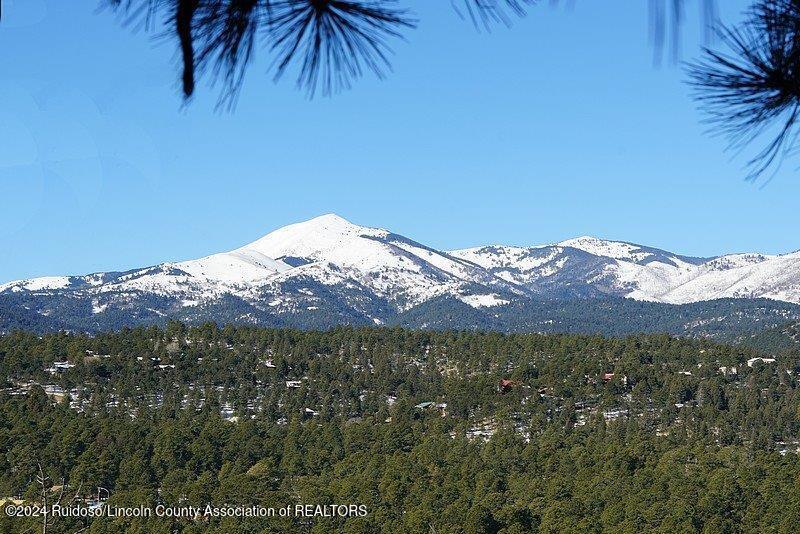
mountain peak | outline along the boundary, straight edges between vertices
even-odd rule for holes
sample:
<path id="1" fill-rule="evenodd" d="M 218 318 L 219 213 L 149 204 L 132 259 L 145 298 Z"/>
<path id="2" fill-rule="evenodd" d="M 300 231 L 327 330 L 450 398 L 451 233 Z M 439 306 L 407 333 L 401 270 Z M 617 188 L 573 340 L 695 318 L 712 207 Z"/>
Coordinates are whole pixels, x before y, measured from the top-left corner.
<path id="1" fill-rule="evenodd" d="M 601 239 L 596 237 L 586 235 L 556 243 L 556 246 L 565 247 L 569 247 L 582 250 L 591 254 L 619 259 L 631 259 L 631 254 L 640 250 L 641 246 L 625 242 Z"/>
<path id="2" fill-rule="evenodd" d="M 334 213 L 328 213 L 326 214 L 320 215 L 306 221 L 296 224 L 310 224 L 333 225 L 349 225 L 354 226 L 351 222 L 340 216 Z"/>
<path id="3" fill-rule="evenodd" d="M 569 239 L 556 243 L 557 246 L 569 246 L 573 247 L 578 248 L 582 245 L 612 243 L 616 243 L 616 241 L 603 239 L 588 235 L 581 236 Z"/>
<path id="4" fill-rule="evenodd" d="M 384 230 L 358 226 L 335 214 L 329 213 L 304 221 L 284 226 L 245 246 L 241 250 L 255 251 L 268 257 L 279 259 L 283 257 L 304 258 L 310 260 L 320 260 L 327 257 L 328 253 L 334 251 L 344 253 L 364 236 L 382 236 L 388 233 Z"/>

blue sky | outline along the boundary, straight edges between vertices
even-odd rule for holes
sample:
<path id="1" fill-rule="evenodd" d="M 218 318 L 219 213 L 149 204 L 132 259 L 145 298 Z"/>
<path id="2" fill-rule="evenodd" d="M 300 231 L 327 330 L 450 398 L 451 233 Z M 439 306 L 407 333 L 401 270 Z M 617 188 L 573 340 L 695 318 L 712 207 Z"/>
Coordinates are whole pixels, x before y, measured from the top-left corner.
<path id="1" fill-rule="evenodd" d="M 111 14 L 95 11 L 93 1 L 6 0 L 0 29 L 0 249 L 0 281 L 50 274 L 74 274 L 135 267 L 200 256 L 241 246 L 282 225 L 333 211 L 359 224 L 384 227 L 442 249 L 491 243 L 536 244 L 587 234 L 632 241 L 694 255 L 753 250 L 775 253 L 798 249 L 800 175 L 791 161 L 764 188 L 744 181 L 743 158 L 724 152 L 724 140 L 707 137 L 679 67 L 653 68 L 645 2 L 573 2 L 574 8 L 539 6 L 512 28 L 482 34 L 455 15 L 448 1 L 408 0 L 422 22 L 394 47 L 393 73 L 383 82 L 368 77 L 340 95 L 309 101 L 288 79 L 275 85 L 267 74 L 267 55 L 251 68 L 235 113 L 215 111 L 216 91 L 203 83 L 191 105 L 183 106 L 177 88 L 174 47 L 121 27 Z M 684 33 L 683 59 L 691 59 L 697 50 L 700 21 L 691 11 Z M 733 21 L 746 2 L 725 0 L 722 15 Z"/>

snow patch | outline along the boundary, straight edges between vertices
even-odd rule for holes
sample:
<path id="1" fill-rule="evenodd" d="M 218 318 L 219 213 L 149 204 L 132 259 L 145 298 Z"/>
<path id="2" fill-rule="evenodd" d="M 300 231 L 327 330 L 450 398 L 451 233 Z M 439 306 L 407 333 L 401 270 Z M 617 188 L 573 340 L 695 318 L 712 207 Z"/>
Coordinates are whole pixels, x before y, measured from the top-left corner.
<path id="1" fill-rule="evenodd" d="M 15 292 L 23 290 L 31 291 L 52 290 L 67 288 L 70 284 L 70 277 L 64 276 L 47 276 L 36 278 L 10 282 L 0 286 L 0 292 L 10 289 Z"/>
<path id="2" fill-rule="evenodd" d="M 465 303 L 475 308 L 492 307 L 504 305 L 509 303 L 509 301 L 500 297 L 495 294 L 481 294 L 479 295 L 470 295 L 458 297 Z"/>

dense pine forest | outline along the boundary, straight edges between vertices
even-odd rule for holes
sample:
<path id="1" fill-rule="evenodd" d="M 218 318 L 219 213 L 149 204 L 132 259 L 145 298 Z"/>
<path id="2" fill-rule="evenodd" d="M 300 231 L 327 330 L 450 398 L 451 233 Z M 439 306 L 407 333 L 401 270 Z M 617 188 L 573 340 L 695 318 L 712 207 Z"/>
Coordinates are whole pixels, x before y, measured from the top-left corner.
<path id="1" fill-rule="evenodd" d="M 164 328 L 144 327 L 97 335 L 10 333 L 0 338 L 0 370 L 5 378 L 0 399 L 0 500 L 15 507 L 76 503 L 91 509 L 118 507 L 261 506 L 315 505 L 305 513 L 271 517 L 28 517 L 0 512 L 0 532 L 197 532 L 642 532 L 791 532 L 800 524 L 800 395 L 798 391 L 800 351 L 792 347 L 768 351 L 658 335 L 606 338 L 598 336 L 413 331 L 396 328 L 338 328 L 326 332 L 205 325 L 193 328 L 173 321 Z"/>

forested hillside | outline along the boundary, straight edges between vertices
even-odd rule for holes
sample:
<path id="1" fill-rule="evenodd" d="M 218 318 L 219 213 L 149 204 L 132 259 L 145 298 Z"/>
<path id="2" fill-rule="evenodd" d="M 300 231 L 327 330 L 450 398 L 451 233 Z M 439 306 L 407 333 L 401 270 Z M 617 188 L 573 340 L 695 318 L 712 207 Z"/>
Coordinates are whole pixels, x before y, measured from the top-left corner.
<path id="1" fill-rule="evenodd" d="M 800 322 L 794 321 L 758 333 L 749 337 L 745 341 L 748 345 L 765 350 L 774 351 L 786 351 L 796 347 L 800 347 Z"/>
<path id="2" fill-rule="evenodd" d="M 477 308 L 455 298 L 441 296 L 401 312 L 393 312 L 385 303 L 378 307 L 388 326 L 432 330 L 492 330 L 506 332 L 571 333 L 622 336 L 644 333 L 667 333 L 675 336 L 701 337 L 728 342 L 738 342 L 800 319 L 800 305 L 766 299 L 723 299 L 678 305 L 619 298 L 555 299 L 522 299 L 502 305 Z M 140 310 L 126 309 L 94 314 L 90 304 L 54 297 L 49 301 L 52 306 L 45 314 L 31 311 L 36 308 L 37 298 L 23 293 L 0 294 L 0 335 L 19 328 L 40 333 L 64 331 L 95 333 L 139 326 L 165 326 L 172 319 L 196 326 L 207 321 L 274 328 L 327 329 L 342 326 L 366 327 L 376 325 L 368 314 L 356 313 L 331 301 L 315 302 L 313 306 L 279 314 L 260 310 L 230 294 L 211 304 L 183 309 L 171 307 L 169 299 L 148 297 Z"/>
<path id="3" fill-rule="evenodd" d="M 751 349 L 654 335 L 611 340 L 597 336 L 478 333 L 341 328 L 326 332 L 204 326 L 193 328 L 171 322 L 166 329 L 140 328 L 90 337 L 61 334 L 41 336 L 19 332 L 0 337 L 0 371 L 8 379 L 0 398 L 0 497 L 33 503 L 64 496 L 88 506 L 161 505 L 363 505 L 365 512 L 346 517 L 194 518 L 51 518 L 47 532 L 72 532 L 88 526 L 88 532 L 286 532 L 521 532 L 664 531 L 791 531 L 800 519 L 798 443 L 800 351 L 766 355 Z M 42 518 L 0 517 L 1 533 L 41 528 Z"/>

